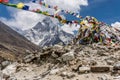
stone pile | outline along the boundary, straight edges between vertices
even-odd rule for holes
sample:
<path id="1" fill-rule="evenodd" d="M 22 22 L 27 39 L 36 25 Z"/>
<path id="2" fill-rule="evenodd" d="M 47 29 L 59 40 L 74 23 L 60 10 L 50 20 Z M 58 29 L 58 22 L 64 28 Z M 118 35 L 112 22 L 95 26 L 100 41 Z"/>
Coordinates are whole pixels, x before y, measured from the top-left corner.
<path id="1" fill-rule="evenodd" d="M 98 79 L 96 76 L 96 80 L 101 80 L 107 77 L 103 75 L 105 75 L 110 76 L 106 78 L 112 78 L 111 80 L 112 80 L 116 75 L 118 80 L 119 80 L 120 70 L 120 61 L 119 63 L 120 57 L 120 46 L 113 47 L 101 45 L 99 44 L 94 44 L 90 45 L 70 45 L 66 46 L 56 45 L 52 47 L 47 47 L 42 49 L 41 52 L 37 53 L 35 53 L 25 56 L 25 57 L 22 64 L 20 63 L 10 63 L 6 61 L 1 64 L 5 66 L 1 71 L 4 77 L 5 78 L 9 78 L 8 80 L 12 78 L 15 78 L 19 80 L 21 79 L 23 80 L 27 79 L 31 80 L 35 79 L 40 80 L 48 80 L 52 77 L 58 76 L 54 79 L 61 78 L 63 79 L 57 79 L 60 80 L 67 80 L 71 79 L 74 80 L 79 80 L 79 78 L 77 79 L 76 78 L 84 75 L 85 78 L 90 78 L 92 74 L 94 75 L 97 73 L 102 75 L 98 77 L 100 78 Z M 23 73 L 24 75 L 24 76 L 20 74 Z M 80 80 L 84 80 L 86 79 L 82 79 Z M 91 79 L 88 80 L 92 80 L 92 77 Z M 108 79 L 104 79 L 106 80 Z M 27 75 L 28 74 L 30 75 Z M 89 76 L 86 76 L 87 75 Z"/>

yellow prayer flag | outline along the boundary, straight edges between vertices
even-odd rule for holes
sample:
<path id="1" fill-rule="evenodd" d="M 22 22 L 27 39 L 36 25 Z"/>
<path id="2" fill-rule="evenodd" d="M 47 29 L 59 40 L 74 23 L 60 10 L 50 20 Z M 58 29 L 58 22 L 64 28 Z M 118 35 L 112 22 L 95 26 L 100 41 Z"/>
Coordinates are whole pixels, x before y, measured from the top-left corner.
<path id="1" fill-rule="evenodd" d="M 22 9 L 24 6 L 24 4 L 22 3 L 18 3 L 17 6 L 18 9 Z"/>
<path id="2" fill-rule="evenodd" d="M 48 8 L 48 7 L 47 3 L 45 6 Z"/>

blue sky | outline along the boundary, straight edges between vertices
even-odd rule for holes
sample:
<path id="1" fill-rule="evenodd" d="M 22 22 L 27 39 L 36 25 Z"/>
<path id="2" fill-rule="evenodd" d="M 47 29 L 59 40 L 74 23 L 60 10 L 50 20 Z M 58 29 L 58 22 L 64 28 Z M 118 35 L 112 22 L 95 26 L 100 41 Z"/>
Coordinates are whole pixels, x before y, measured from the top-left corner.
<path id="1" fill-rule="evenodd" d="M 85 16 L 88 15 L 96 17 L 98 20 L 103 21 L 109 24 L 114 23 L 112 22 L 120 21 L 120 0 L 89 0 L 89 5 L 86 7 L 82 7 L 82 11 L 81 12 L 80 11 L 81 15 Z"/>
<path id="2" fill-rule="evenodd" d="M 120 8 L 119 10 L 120 6 L 120 0 L 88 0 L 88 4 L 90 5 L 86 6 L 80 6 L 82 7 L 80 11 L 80 14 L 85 17 L 86 16 L 93 16 L 97 18 L 99 20 L 107 23 L 110 24 L 118 21 L 119 23 L 120 21 Z M 1 5 L 0 6 L 0 17 L 2 17 L 8 19 L 13 18 L 10 16 L 11 14 L 7 8 L 5 6 Z M 71 19 L 71 16 L 69 16 L 69 19 Z M 10 0 L 12 2 L 15 0 Z M 26 0 L 22 0 L 24 1 Z"/>

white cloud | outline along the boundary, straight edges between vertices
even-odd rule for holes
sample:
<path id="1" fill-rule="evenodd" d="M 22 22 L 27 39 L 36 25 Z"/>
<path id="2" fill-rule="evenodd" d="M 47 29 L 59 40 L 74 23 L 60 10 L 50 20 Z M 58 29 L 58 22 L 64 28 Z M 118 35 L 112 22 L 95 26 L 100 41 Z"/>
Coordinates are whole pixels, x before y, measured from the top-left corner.
<path id="1" fill-rule="evenodd" d="M 11 27 L 16 27 L 21 29 L 24 30 L 31 28 L 37 24 L 37 23 L 42 21 L 46 16 L 39 14 L 38 14 L 31 12 L 17 9 L 9 7 L 7 8 L 10 13 L 10 14 L 12 18 L 10 19 L 8 19 L 1 17 L 0 20 L 5 23 Z M 26 4 L 29 6 L 30 6 L 30 10 L 37 9 L 42 9 L 40 6 L 40 5 L 29 2 L 29 3 Z"/>
<path id="2" fill-rule="evenodd" d="M 14 13 L 13 13 L 12 17 L 14 18 L 8 19 L 4 18 L 0 18 L 1 20 L 2 21 L 8 25 L 12 27 L 22 28 L 20 29 L 24 30 L 30 28 L 34 26 L 46 16 L 36 14 L 31 12 L 27 12 L 19 10 L 18 10 Z"/>
<path id="3" fill-rule="evenodd" d="M 65 0 L 45 0 L 46 3 L 51 5 L 56 6 L 56 4 L 59 8 L 72 11 L 75 12 L 80 10 L 81 9 L 80 6 L 87 6 L 88 4 L 88 0 L 69 0 L 71 1 Z"/>
<path id="4" fill-rule="evenodd" d="M 112 23 L 111 26 L 120 30 L 120 22 L 114 22 L 116 23 Z"/>
<path id="5" fill-rule="evenodd" d="M 63 31 L 68 32 L 66 33 L 74 34 L 73 30 L 74 32 L 76 29 L 76 31 L 81 27 L 79 25 L 75 26 L 75 24 L 71 26 L 66 24 L 61 27 Z"/>
<path id="6" fill-rule="evenodd" d="M 25 30 L 31 28 L 37 24 L 38 22 L 42 21 L 45 17 L 46 16 L 34 13 L 21 10 L 19 10 L 12 8 L 8 8 L 8 9 L 10 13 L 12 18 L 11 19 L 1 18 L 0 19 L 1 20 L 5 23 L 12 27 L 22 28 L 20 29 Z M 86 0 L 69 0 L 71 1 L 65 0 L 45 0 L 47 4 L 48 2 L 49 4 L 55 6 L 56 4 L 59 8 L 69 10 L 74 12 L 76 11 L 80 12 L 78 11 L 82 8 L 79 7 L 83 5 L 86 6 L 88 5 L 88 1 Z M 38 8 L 42 10 L 47 10 L 52 13 L 53 11 L 54 10 L 49 10 L 43 7 L 42 8 L 39 4 L 35 4 L 30 2 L 26 4 L 30 6 L 30 9 L 33 9 Z M 66 28 L 67 30 L 67 27 Z"/>

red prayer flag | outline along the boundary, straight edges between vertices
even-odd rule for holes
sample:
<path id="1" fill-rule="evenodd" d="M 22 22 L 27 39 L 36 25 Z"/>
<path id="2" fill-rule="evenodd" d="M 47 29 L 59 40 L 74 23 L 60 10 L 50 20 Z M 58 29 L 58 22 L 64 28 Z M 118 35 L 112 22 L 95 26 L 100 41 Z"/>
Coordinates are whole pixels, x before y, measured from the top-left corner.
<path id="1" fill-rule="evenodd" d="M 4 1 L 2 0 L 0 0 L 0 3 Z"/>
<path id="2" fill-rule="evenodd" d="M 4 3 L 8 3 L 10 1 L 8 0 L 3 0 Z"/>

